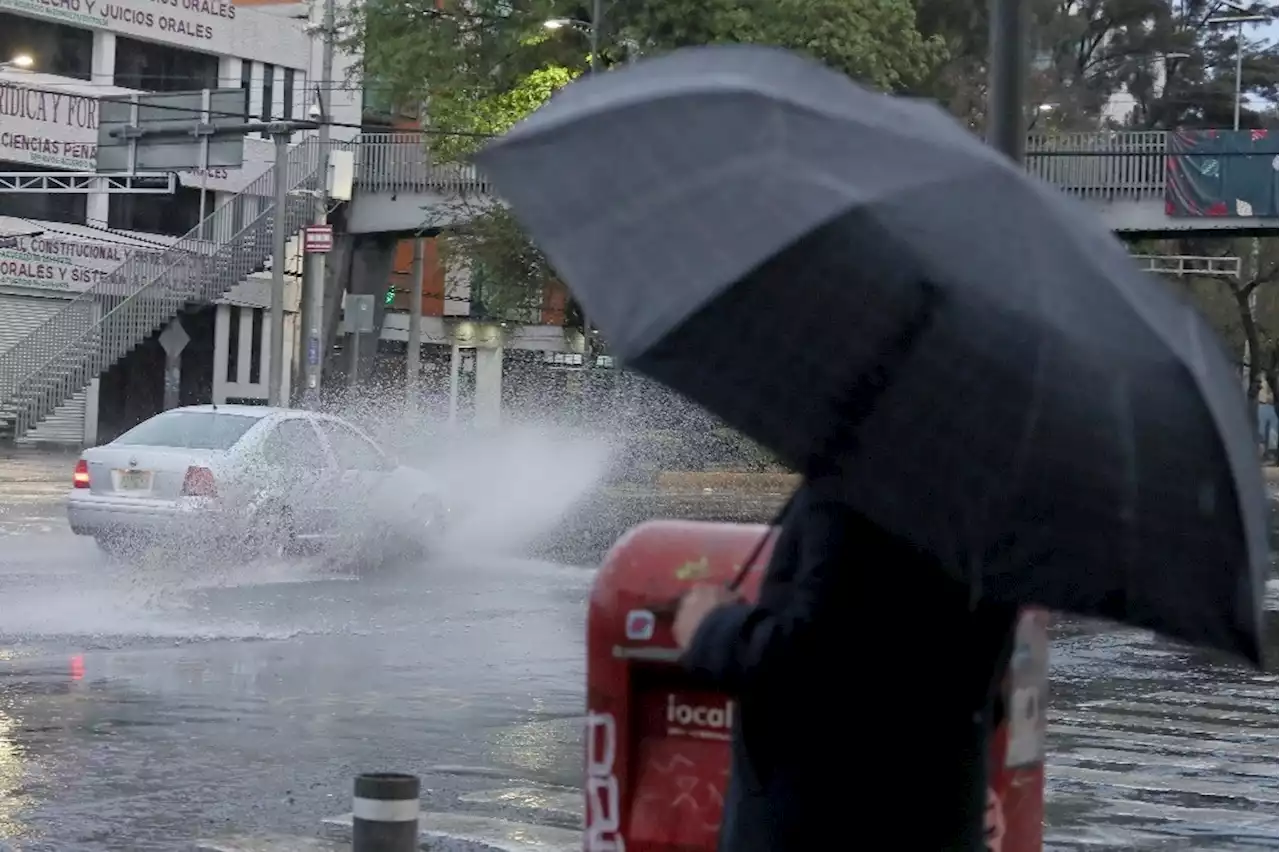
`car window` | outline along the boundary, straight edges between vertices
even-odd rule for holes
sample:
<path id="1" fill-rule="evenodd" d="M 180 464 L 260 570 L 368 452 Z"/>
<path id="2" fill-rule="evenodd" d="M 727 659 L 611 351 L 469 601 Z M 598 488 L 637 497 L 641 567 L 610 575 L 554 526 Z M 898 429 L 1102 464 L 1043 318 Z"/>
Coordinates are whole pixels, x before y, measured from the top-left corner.
<path id="1" fill-rule="evenodd" d="M 270 465 L 292 469 L 319 469 L 326 466 L 326 460 L 316 432 L 308 422 L 302 419 L 287 419 L 273 427 L 260 446 L 260 450 L 265 462 Z"/>
<path id="2" fill-rule="evenodd" d="M 369 471 L 386 469 L 387 465 L 386 459 L 371 442 L 352 429 L 341 422 L 329 420 L 321 420 L 317 424 L 330 444 L 340 468 L 344 470 L 356 470 Z"/>
<path id="3" fill-rule="evenodd" d="M 245 433 L 260 420 L 256 417 L 208 411 L 174 411 L 160 414 L 136 426 L 113 441 L 116 445 L 143 446 L 211 450 L 226 450 L 236 444 Z"/>

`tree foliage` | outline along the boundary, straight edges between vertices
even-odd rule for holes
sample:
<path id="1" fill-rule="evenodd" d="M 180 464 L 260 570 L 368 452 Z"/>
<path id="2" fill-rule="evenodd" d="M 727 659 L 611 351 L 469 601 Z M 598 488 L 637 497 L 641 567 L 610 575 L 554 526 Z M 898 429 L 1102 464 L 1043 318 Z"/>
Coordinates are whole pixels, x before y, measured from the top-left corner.
<path id="1" fill-rule="evenodd" d="M 1231 126 L 1234 100 L 1236 28 L 1208 24 L 1213 17 L 1238 13 L 1216 0 L 1031 0 L 1029 126 L 1051 130 L 1093 130 L 1102 122 L 1106 105 L 1127 107 L 1121 123 L 1145 129 Z M 986 0 L 916 0 L 921 31 L 944 42 L 947 56 L 921 88 L 920 94 L 936 97 L 975 128 L 983 127 L 989 50 Z M 1242 89 L 1253 99 L 1274 105 L 1276 94 L 1276 44 L 1245 29 Z M 1259 113 L 1247 108 L 1242 118 L 1243 127 L 1257 126 L 1266 121 L 1266 107 Z M 1248 14 L 1275 14 L 1264 1 L 1238 3 Z"/>
<path id="2" fill-rule="evenodd" d="M 490 135 L 501 133 L 589 67 L 588 41 L 583 27 L 575 24 L 550 31 L 542 25 L 550 18 L 587 21 L 590 9 L 554 0 L 371 0 L 350 10 L 344 46 L 361 54 L 366 85 L 377 87 L 383 97 L 399 103 L 424 104 L 431 157 L 447 161 L 469 154 Z M 941 39 L 922 36 L 916 25 L 912 0 L 641 0 L 607 5 L 601 27 L 600 56 L 606 68 L 639 55 L 649 55 L 687 45 L 728 42 L 777 44 L 806 52 L 842 71 L 886 90 L 904 90 L 921 84 L 946 54 Z M 465 224 L 441 234 L 442 256 L 452 264 L 484 271 L 488 310 L 520 310 L 538 295 L 551 274 L 544 257 L 521 237 L 512 218 L 501 208 L 471 206 Z"/>

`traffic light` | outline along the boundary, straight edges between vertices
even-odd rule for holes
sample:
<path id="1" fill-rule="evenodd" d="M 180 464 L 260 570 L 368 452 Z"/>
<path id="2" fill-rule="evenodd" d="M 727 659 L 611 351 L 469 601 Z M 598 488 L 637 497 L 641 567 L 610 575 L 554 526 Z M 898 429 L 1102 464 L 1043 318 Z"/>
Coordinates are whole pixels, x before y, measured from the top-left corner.
<path id="1" fill-rule="evenodd" d="M 384 305 L 389 306 L 393 305 L 396 293 L 396 289 L 393 285 L 388 287 L 384 296 Z"/>

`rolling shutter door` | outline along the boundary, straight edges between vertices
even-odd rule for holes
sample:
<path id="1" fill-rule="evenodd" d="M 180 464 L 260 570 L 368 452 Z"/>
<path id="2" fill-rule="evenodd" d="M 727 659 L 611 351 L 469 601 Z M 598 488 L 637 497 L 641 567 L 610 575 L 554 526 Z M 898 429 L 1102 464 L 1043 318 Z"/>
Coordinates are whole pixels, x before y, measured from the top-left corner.
<path id="1" fill-rule="evenodd" d="M 68 299 L 11 295 L 0 295 L 0 351 L 5 351 L 22 341 L 42 323 L 68 305 Z M 42 421 L 17 443 L 19 444 L 44 443 L 55 443 L 79 446 L 83 443 L 86 411 L 86 392 L 81 390 L 56 409 L 51 416 Z M 91 306 L 83 302 L 85 310 L 85 327 L 88 328 Z"/>

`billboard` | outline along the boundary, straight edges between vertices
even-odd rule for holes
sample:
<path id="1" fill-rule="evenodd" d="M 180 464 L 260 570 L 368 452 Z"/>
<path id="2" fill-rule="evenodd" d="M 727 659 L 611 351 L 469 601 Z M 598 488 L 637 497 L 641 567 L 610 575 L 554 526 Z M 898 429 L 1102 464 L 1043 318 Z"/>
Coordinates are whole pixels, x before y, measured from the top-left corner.
<path id="1" fill-rule="evenodd" d="M 96 140 L 99 103 L 96 98 L 68 91 L 27 87 L 0 80 L 0 155 L 0 159 L 58 169 L 93 170 L 96 159 Z"/>
<path id="2" fill-rule="evenodd" d="M 130 94 L 129 90 L 84 83 L 81 88 L 60 78 L 28 73 L 10 76 L 0 72 L 0 159 L 55 170 L 95 171 L 97 167 L 97 142 L 101 116 L 100 96 Z M 178 170 L 179 179 L 183 186 L 200 187 L 203 178 L 205 188 L 216 191 L 239 192 L 272 164 L 274 156 L 272 142 L 257 138 L 247 138 L 244 144 L 244 165 L 240 168 L 211 167 L 202 175 L 199 169 Z"/>
<path id="3" fill-rule="evenodd" d="M 52 20 L 77 27 L 108 30 L 122 34 L 212 53 L 234 53 L 236 8 L 233 3 L 216 0 L 63 0 L 0 0 L 0 9 Z"/>
<path id="4" fill-rule="evenodd" d="M 32 288 L 73 294 L 85 291 L 125 261 L 136 256 L 158 257 L 174 239 L 150 234 L 133 236 L 126 232 L 104 232 L 81 226 L 0 217 L 0 233 L 26 233 L 0 249 L 0 287 Z"/>

